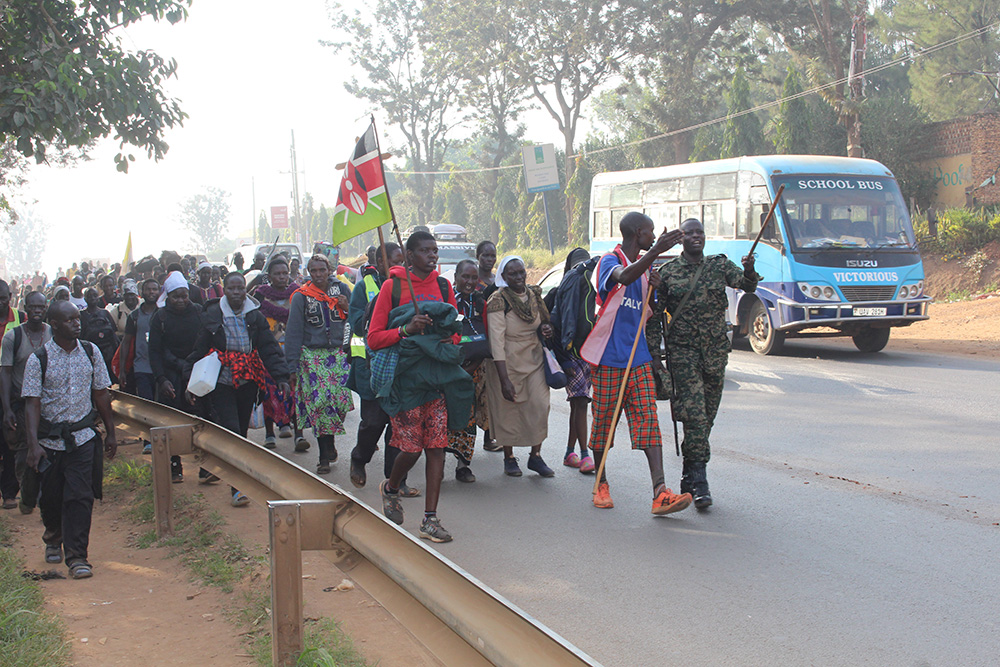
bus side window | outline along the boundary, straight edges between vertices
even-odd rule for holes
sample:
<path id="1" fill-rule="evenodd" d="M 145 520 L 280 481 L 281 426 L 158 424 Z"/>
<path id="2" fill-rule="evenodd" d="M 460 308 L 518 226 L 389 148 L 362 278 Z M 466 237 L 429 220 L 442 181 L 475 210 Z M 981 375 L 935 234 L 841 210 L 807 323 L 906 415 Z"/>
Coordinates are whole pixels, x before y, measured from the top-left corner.
<path id="1" fill-rule="evenodd" d="M 781 236 L 777 229 L 777 222 L 773 218 L 771 222 L 767 227 L 761 239 L 776 245 L 781 245 Z M 766 218 L 770 208 L 770 204 L 763 204 L 758 207 L 760 211 L 753 237 L 755 238 Z"/>

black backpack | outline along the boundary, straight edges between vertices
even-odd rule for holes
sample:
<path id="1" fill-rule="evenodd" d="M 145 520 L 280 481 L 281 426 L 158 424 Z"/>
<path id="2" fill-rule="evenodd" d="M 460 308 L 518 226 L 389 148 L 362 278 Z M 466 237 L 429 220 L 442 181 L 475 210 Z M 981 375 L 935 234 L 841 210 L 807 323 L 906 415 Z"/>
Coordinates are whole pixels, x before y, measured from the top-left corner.
<path id="1" fill-rule="evenodd" d="M 596 320 L 596 290 L 592 276 L 602 257 L 595 257 L 576 265 L 564 276 L 558 287 L 554 290 L 555 294 L 551 311 L 552 322 L 562 349 L 579 357 L 579 351 L 594 327 Z"/>

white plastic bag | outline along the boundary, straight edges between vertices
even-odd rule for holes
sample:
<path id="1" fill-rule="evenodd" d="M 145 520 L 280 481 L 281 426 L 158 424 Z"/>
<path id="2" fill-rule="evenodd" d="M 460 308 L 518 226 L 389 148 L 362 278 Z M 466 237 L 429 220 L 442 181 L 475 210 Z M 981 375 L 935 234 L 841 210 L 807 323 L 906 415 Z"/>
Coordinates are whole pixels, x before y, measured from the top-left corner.
<path id="1" fill-rule="evenodd" d="M 251 429 L 259 429 L 264 428 L 265 424 L 264 420 L 263 405 L 261 404 L 257 404 L 252 412 L 249 427 Z"/>
<path id="2" fill-rule="evenodd" d="M 222 364 L 217 353 L 213 352 L 201 359 L 193 365 L 191 376 L 188 385 L 187 390 L 197 396 L 204 396 L 211 392 L 215 389 L 222 366 Z"/>

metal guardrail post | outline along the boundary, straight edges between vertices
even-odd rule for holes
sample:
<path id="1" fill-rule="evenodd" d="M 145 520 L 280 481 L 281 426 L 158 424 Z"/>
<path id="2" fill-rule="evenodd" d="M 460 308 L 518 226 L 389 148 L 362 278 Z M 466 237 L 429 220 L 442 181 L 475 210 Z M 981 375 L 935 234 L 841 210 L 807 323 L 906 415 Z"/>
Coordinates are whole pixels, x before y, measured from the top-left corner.
<path id="1" fill-rule="evenodd" d="M 272 661 L 275 667 L 293 666 L 303 648 L 303 619 L 302 550 L 336 550 L 340 556 L 351 549 L 333 534 L 337 514 L 352 503 L 328 500 L 288 500 L 267 502 L 269 521 L 272 595 Z"/>
<path id="2" fill-rule="evenodd" d="M 171 475 L 170 456 L 192 453 L 195 425 L 188 424 L 179 426 L 156 427 L 150 429 L 150 440 L 152 444 L 152 470 L 155 524 L 158 538 L 173 534 Z"/>
<path id="3" fill-rule="evenodd" d="M 303 607 L 300 504 L 294 501 L 268 502 L 270 533 L 272 619 L 272 662 L 275 667 L 293 666 L 303 648 L 302 626 L 303 622 Z"/>

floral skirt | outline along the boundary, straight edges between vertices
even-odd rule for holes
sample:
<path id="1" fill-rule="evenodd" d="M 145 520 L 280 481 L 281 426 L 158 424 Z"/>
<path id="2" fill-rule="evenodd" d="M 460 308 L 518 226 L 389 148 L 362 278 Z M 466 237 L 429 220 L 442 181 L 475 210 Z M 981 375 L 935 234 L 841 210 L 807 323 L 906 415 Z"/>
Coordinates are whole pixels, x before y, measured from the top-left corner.
<path id="1" fill-rule="evenodd" d="M 302 348 L 294 393 L 297 422 L 300 429 L 313 428 L 315 436 L 344 434 L 343 422 L 346 414 L 354 408 L 351 392 L 346 385 L 350 367 L 347 355 L 341 349 L 315 348 Z"/>
<path id="2" fill-rule="evenodd" d="M 270 374 L 265 374 L 265 387 L 262 394 L 263 398 L 262 403 L 264 416 L 272 421 L 280 427 L 288 426 L 291 422 L 291 416 L 293 413 L 293 398 L 289 396 L 283 399 L 279 394 L 277 385 Z"/>
<path id="3" fill-rule="evenodd" d="M 472 374 L 476 392 L 476 400 L 467 425 L 462 431 L 448 431 L 448 442 L 447 451 L 455 453 L 465 464 L 469 464 L 474 453 L 477 434 L 477 425 L 485 431 L 489 429 L 488 412 L 485 403 L 485 394 L 484 390 L 485 376 L 482 363 Z"/>

